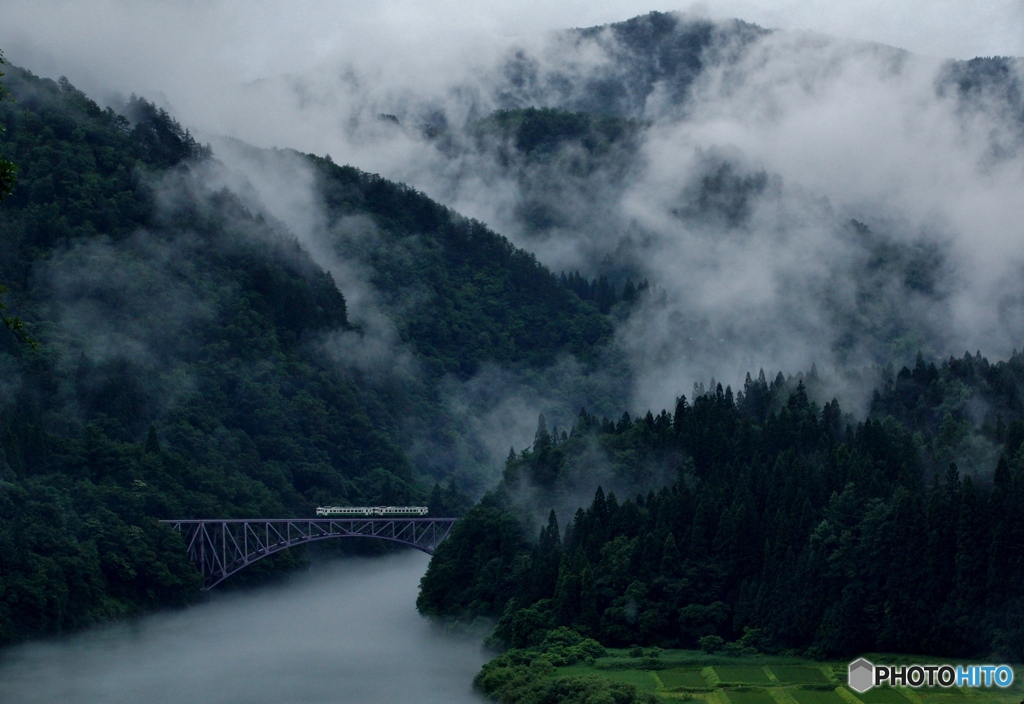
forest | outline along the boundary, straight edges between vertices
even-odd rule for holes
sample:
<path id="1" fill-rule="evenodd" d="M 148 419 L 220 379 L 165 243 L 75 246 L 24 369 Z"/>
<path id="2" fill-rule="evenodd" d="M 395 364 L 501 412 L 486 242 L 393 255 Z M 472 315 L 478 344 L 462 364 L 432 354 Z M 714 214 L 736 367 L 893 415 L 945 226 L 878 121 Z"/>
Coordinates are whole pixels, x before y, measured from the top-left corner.
<path id="1" fill-rule="evenodd" d="M 1009 339 L 1024 296 L 978 289 L 955 249 L 956 234 L 858 203 L 850 209 L 740 153 L 691 141 L 688 124 L 712 70 L 730 79 L 772 31 L 744 22 L 714 22 L 653 12 L 624 23 L 563 33 L 562 50 L 605 51 L 606 65 L 570 60 L 553 66 L 520 52 L 503 58 L 491 103 L 472 104 L 459 125 L 440 115 L 376 113 L 373 129 L 414 141 L 447 200 L 322 155 L 236 144 L 217 153 L 157 104 L 135 94 L 102 107 L 65 78 L 50 80 L 6 63 L 0 105 L 0 607 L 0 647 L 200 600 L 200 578 L 178 534 L 158 521 L 171 518 L 312 516 L 317 505 L 427 504 L 431 514 L 461 517 L 422 578 L 417 610 L 450 630 L 484 631 L 496 657 L 478 675 L 476 686 L 500 701 L 646 702 L 632 687 L 595 678 L 549 678 L 551 668 L 590 662 L 615 648 L 653 659 L 661 649 L 691 649 L 711 656 L 844 658 L 875 651 L 1021 662 L 1024 651 L 1024 353 L 991 362 L 978 351 L 947 357 L 952 328 L 983 331 L 986 323 L 952 317 L 981 312 Z M 924 93 L 949 105 L 965 135 L 984 107 L 1006 117 L 1009 128 L 985 134 L 984 163 L 997 177 L 1017 152 L 1024 116 L 1016 62 L 996 57 L 946 63 Z M 269 171 L 286 164 L 308 182 L 315 225 L 300 234 L 236 171 L 237 154 Z M 231 578 L 225 589 L 264 584 L 309 565 L 310 554 L 289 549 Z M 718 383 L 676 389 L 682 371 L 744 361 L 742 389 Z M 392 549 L 372 541 L 329 541 L 324 553 L 375 555 Z M 758 370 L 748 359 L 808 359 L 809 369 Z M 668 409 L 636 407 L 640 387 L 676 398 Z M 887 71 L 908 58 L 896 49 L 871 47 Z M 480 206 L 501 224 L 464 216 L 447 202 Z M 809 364 L 815 351 L 827 356 L 836 383 Z M 496 193 L 490 212 L 466 194 L 490 188 Z M 657 161 L 675 147 L 687 169 Z M 743 95 L 744 85 L 722 79 L 722 94 Z"/>
<path id="2" fill-rule="evenodd" d="M 539 647 L 554 629 L 566 628 L 611 647 L 652 646 L 743 653 L 795 653 L 818 658 L 850 657 L 865 652 L 925 653 L 954 657 L 997 656 L 1017 663 L 1024 656 L 1023 561 L 1016 547 L 1024 538 L 1024 409 L 1021 405 L 1024 355 L 994 364 L 969 354 L 935 365 L 919 359 L 914 369 L 904 368 L 875 392 L 870 417 L 856 422 L 833 400 L 820 406 L 808 397 L 815 375 L 767 380 L 763 372 L 737 392 L 720 387 L 678 401 L 673 411 L 614 421 L 582 412 L 570 431 L 552 432 L 541 418 L 533 446 L 509 456 L 501 484 L 467 514 L 439 549 L 423 581 L 418 605 L 423 614 L 452 619 L 495 618 L 494 643 L 513 648 Z M 676 479 L 658 489 L 618 495 L 599 486 L 588 503 L 569 514 L 552 512 L 535 538 L 517 518 L 535 487 L 554 504 L 592 482 L 595 457 L 607 457 L 612 466 L 605 478 L 629 492 L 643 477 L 670 468 Z M 964 474 L 960 467 L 981 446 L 989 447 L 991 465 Z M 985 423 L 971 423 L 971 399 L 983 399 L 989 411 Z"/>
<path id="3" fill-rule="evenodd" d="M 322 352 L 333 335 L 363 333 L 348 317 L 346 297 L 287 230 L 228 190 L 203 188 L 197 174 L 217 160 L 165 111 L 134 95 L 118 111 L 100 107 L 66 80 L 51 81 L 9 64 L 3 82 L 8 95 L 0 104 L 1 152 L 13 185 L 0 207 L 0 277 L 5 327 L 0 344 L 0 645 L 61 632 L 154 608 L 194 602 L 200 581 L 177 534 L 156 520 L 181 517 L 307 517 L 321 503 L 382 504 L 427 503 L 437 513 L 457 514 L 470 504 L 459 484 L 480 479 L 470 471 L 453 473 L 444 453 L 445 437 L 455 438 L 460 420 L 446 409 L 438 381 L 469 376 L 483 363 L 529 371 L 565 354 L 592 359 L 612 329 L 606 316 L 528 254 L 477 222 L 462 218 L 410 188 L 318 157 L 299 155 L 315 174 L 331 219 L 363 217 L 374 221 L 380 238 L 365 254 L 386 304 L 401 309 L 395 320 L 400 342 L 412 349 L 416 372 L 391 385 L 374 385 L 359 369 L 339 365 Z M 238 586 L 293 569 L 305 558 L 290 550 L 239 575 Z M 407 449 L 418 427 L 430 425 L 440 439 L 434 464 L 413 462 Z M 369 542 L 335 548 L 374 553 L 382 548 Z"/>

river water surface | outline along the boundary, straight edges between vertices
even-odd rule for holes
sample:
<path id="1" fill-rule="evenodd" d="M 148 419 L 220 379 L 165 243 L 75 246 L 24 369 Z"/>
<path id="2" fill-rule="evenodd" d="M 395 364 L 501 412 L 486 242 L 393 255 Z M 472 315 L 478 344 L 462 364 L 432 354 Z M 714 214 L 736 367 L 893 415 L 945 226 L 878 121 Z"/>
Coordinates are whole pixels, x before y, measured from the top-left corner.
<path id="1" fill-rule="evenodd" d="M 209 602 L 182 611 L 148 616 L 133 622 L 94 630 L 66 638 L 23 645 L 0 652 L 0 702 L 7 704 L 37 703 L 113 704 L 377 704 L 400 702 L 431 704 L 478 704 L 484 700 L 471 691 L 471 681 L 486 658 L 477 641 L 442 634 L 417 614 L 414 604 L 419 581 L 430 559 L 423 554 L 411 551 L 384 558 L 342 560 L 315 567 L 281 585 L 238 594 L 214 594 Z"/>

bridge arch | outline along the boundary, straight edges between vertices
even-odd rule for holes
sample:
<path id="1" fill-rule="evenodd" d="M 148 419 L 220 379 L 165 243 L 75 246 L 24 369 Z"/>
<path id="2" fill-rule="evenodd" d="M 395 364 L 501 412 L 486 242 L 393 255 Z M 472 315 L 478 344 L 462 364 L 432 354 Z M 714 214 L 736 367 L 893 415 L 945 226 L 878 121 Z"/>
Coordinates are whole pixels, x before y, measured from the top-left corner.
<path id="1" fill-rule="evenodd" d="M 295 546 L 319 540 L 357 537 L 382 539 L 406 545 L 431 555 L 437 545 L 448 536 L 456 518 L 354 518 L 322 519 L 189 519 L 160 521 L 182 533 L 190 558 L 204 577 L 202 591 L 208 591 L 232 575 L 267 556 Z"/>

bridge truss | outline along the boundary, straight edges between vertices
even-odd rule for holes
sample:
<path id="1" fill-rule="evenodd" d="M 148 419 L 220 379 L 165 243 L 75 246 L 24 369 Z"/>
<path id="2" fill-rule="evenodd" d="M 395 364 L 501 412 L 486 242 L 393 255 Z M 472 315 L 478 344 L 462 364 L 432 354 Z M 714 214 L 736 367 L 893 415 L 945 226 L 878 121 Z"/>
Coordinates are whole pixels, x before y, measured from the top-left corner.
<path id="1" fill-rule="evenodd" d="M 161 521 L 182 533 L 191 560 L 196 564 L 204 578 L 203 591 L 211 589 L 228 577 L 255 562 L 278 551 L 313 541 L 334 538 L 361 537 L 384 539 L 410 546 L 431 555 L 437 545 L 448 536 L 456 518 L 354 518 L 324 519 L 193 519 Z"/>

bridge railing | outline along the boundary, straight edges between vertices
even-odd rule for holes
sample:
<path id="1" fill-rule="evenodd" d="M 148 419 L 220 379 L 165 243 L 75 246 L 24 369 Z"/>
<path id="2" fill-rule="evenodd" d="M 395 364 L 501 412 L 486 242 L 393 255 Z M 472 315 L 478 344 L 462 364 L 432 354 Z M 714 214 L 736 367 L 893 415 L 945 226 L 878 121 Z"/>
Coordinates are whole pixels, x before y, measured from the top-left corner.
<path id="1" fill-rule="evenodd" d="M 183 533 L 189 556 L 204 577 L 203 590 L 209 590 L 228 577 L 256 561 L 281 550 L 317 540 L 352 537 L 376 538 L 401 543 L 430 554 L 449 534 L 456 518 L 407 518 L 386 517 L 380 518 L 256 519 L 185 519 L 160 521 Z"/>

